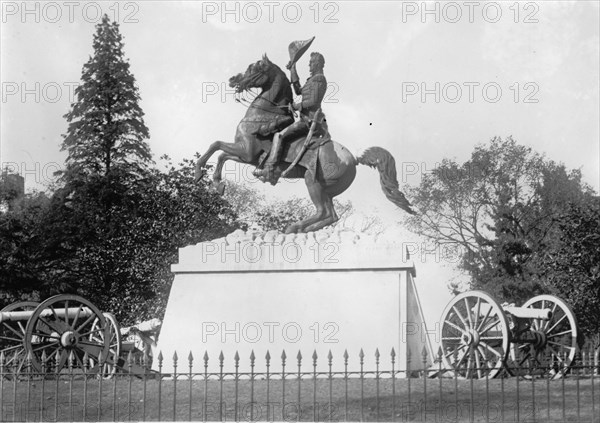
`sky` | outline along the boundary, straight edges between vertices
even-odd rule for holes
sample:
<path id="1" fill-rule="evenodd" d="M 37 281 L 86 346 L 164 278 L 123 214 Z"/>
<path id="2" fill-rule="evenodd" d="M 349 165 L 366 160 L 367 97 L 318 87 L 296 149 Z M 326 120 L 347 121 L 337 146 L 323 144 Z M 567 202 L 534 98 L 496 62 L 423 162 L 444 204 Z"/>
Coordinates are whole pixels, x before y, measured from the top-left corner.
<path id="1" fill-rule="evenodd" d="M 324 54 L 328 90 L 323 104 L 332 137 L 356 153 L 375 145 L 388 149 L 396 160 L 400 184 L 415 185 L 444 158 L 468 159 L 474 147 L 496 136 L 511 137 L 569 168 L 581 169 L 585 181 L 598 191 L 600 178 L 599 123 L 600 30 L 598 2 L 317 2 L 94 2 L 2 2 L 2 16 L 0 66 L 2 86 L 0 145 L 0 164 L 25 176 L 27 189 L 43 189 L 54 171 L 62 167 L 67 154 L 59 149 L 68 125 L 63 116 L 69 110 L 74 86 L 80 81 L 82 67 L 92 53 L 92 36 L 102 13 L 119 22 L 126 54 L 141 95 L 141 104 L 151 136 L 149 142 L 157 164 L 164 153 L 177 160 L 202 152 L 215 140 L 232 141 L 237 123 L 244 117 L 245 109 L 228 90 L 226 81 L 265 54 L 282 68 L 287 63 L 289 42 L 316 37 L 310 49 Z M 423 242 L 397 224 L 402 214 L 380 192 L 377 172 L 360 167 L 354 184 L 339 198 L 352 201 L 360 214 L 380 216 L 392 232 L 419 246 Z M 435 257 L 418 253 L 414 256 L 422 298 L 435 291 L 437 301 L 428 300 L 424 308 L 428 316 L 439 315 L 440 306 L 450 298 L 444 285 L 457 274 Z M 266 186 L 252 178 L 249 166 L 227 165 L 225 179 L 246 183 L 273 198 L 307 195 L 302 181 L 284 181 L 276 187 Z M 308 77 L 308 53 L 297 63 L 301 81 Z"/>

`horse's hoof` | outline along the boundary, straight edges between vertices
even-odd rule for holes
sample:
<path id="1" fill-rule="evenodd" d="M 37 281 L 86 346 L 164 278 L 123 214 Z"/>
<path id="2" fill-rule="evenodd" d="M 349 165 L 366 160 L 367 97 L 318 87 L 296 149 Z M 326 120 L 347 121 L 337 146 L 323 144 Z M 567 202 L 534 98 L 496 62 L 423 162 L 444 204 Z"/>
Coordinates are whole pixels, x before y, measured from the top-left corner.
<path id="1" fill-rule="evenodd" d="M 293 234 L 298 232 L 300 227 L 295 224 L 291 224 L 293 225 L 288 226 L 285 231 L 284 233 L 287 235 L 288 234 Z"/>
<path id="2" fill-rule="evenodd" d="M 200 181 L 205 174 L 206 172 L 206 170 L 199 166 L 196 166 L 195 172 L 194 175 L 194 180 L 196 183 Z"/>
<path id="3" fill-rule="evenodd" d="M 213 181 L 211 188 L 212 190 L 220 195 L 223 195 L 225 190 L 225 182 L 223 181 L 218 181 L 220 182 Z"/>

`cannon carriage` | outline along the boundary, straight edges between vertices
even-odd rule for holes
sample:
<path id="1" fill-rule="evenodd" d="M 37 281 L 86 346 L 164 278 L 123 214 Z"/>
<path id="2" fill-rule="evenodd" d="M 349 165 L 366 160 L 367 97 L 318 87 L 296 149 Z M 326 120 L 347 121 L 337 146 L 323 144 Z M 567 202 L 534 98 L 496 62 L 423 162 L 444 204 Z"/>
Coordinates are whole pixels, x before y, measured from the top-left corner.
<path id="1" fill-rule="evenodd" d="M 460 378 L 474 378 L 495 377 L 504 369 L 511 375 L 519 375 L 527 377 L 544 377 L 557 378 L 565 373 L 575 358 L 578 346 L 578 330 L 575 315 L 567 304 L 559 298 L 551 295 L 542 295 L 531 298 L 521 307 L 507 304 L 501 305 L 488 294 L 481 291 L 470 291 L 458 295 L 447 305 L 442 315 L 440 323 L 442 358 L 446 368 L 454 371 Z"/>
<path id="2" fill-rule="evenodd" d="M 123 354 L 132 351 L 131 345 L 122 343 L 120 327 L 114 316 L 109 313 L 103 313 L 89 301 L 76 295 L 61 294 L 52 297 L 39 304 L 34 302 L 21 302 L 10 305 L 0 310 L 0 365 L 3 374 L 40 373 L 58 373 L 67 368 L 71 369 L 76 368 L 91 374 L 97 374 L 102 377 L 110 377 L 118 371 L 129 372 L 138 375 L 148 374 L 149 370 L 144 366 L 127 359 Z"/>

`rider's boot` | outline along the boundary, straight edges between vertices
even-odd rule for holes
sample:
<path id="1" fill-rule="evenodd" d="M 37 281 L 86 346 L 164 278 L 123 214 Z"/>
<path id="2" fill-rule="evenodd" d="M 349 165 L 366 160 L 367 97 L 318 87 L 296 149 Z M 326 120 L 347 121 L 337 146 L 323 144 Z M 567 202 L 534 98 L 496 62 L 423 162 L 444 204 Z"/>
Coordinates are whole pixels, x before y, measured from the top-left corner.
<path id="1" fill-rule="evenodd" d="M 274 172 L 275 165 L 277 164 L 278 158 L 281 148 L 282 141 L 280 132 L 274 134 L 274 136 L 270 154 L 265 163 L 264 168 L 255 172 L 255 176 L 264 182 L 269 182 L 273 185 L 277 184 L 277 179 Z"/>

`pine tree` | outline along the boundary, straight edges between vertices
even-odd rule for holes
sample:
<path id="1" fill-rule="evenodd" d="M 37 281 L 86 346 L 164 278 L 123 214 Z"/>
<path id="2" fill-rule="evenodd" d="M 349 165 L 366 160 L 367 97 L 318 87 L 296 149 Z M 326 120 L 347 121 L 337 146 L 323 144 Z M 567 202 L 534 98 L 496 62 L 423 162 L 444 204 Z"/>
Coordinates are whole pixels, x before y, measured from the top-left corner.
<path id="1" fill-rule="evenodd" d="M 97 25 L 93 43 L 94 54 L 84 66 L 82 74 L 82 84 L 75 90 L 76 100 L 71 106 L 71 110 L 64 116 L 69 124 L 62 146 L 68 153 L 65 170 L 62 174 L 62 179 L 70 189 L 85 180 L 100 178 L 103 184 L 110 185 L 113 180 L 123 183 L 140 175 L 147 165 L 152 162 L 150 148 L 145 140 L 150 136 L 143 119 L 143 112 L 139 105 L 140 97 L 134 78 L 130 71 L 130 65 L 124 57 L 122 37 L 117 22 L 110 22 L 108 16 L 104 15 L 102 22 Z"/>

